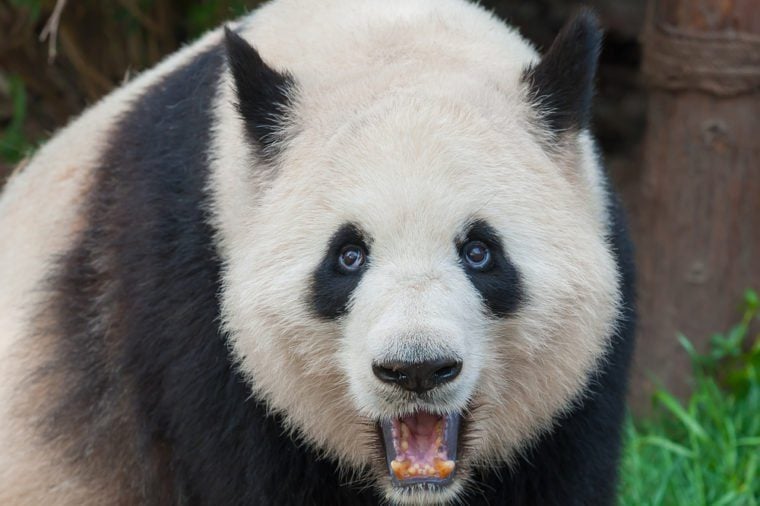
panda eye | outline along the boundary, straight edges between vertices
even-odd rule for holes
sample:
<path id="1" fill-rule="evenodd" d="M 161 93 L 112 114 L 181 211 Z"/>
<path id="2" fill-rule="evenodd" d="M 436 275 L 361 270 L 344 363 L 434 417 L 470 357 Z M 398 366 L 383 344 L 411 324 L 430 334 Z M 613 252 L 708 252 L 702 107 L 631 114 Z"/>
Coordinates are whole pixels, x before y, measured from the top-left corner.
<path id="1" fill-rule="evenodd" d="M 474 240 L 468 242 L 463 246 L 461 255 L 467 266 L 473 269 L 483 271 L 489 268 L 492 263 L 492 256 L 489 249 L 486 244 L 481 241 Z"/>
<path id="2" fill-rule="evenodd" d="M 350 244 L 343 247 L 340 252 L 338 259 L 338 262 L 342 270 L 349 272 L 356 272 L 363 266 L 366 260 L 366 253 L 363 247 L 354 244 Z"/>

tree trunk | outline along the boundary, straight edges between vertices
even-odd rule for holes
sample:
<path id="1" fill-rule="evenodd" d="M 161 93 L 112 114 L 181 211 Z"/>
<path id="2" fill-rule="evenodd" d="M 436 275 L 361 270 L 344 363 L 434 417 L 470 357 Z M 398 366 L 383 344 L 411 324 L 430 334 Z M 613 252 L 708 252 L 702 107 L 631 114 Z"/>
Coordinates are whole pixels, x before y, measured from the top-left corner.
<path id="1" fill-rule="evenodd" d="M 644 31 L 644 74 L 651 89 L 641 177 L 631 219 L 638 255 L 640 323 L 631 399 L 639 411 L 647 407 L 654 382 L 662 384 L 682 395 L 689 391 L 690 361 L 675 337 L 680 331 L 704 351 L 712 333 L 726 331 L 739 317 L 738 309 L 743 291 L 751 286 L 760 290 L 760 10 L 755 0 L 650 0 L 648 17 Z"/>

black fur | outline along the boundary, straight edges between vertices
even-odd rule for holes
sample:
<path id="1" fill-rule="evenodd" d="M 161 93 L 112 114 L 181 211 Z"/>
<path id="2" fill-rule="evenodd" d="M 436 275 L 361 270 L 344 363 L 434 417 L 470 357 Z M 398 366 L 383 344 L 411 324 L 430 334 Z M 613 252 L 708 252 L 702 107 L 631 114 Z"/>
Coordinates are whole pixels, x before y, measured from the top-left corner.
<path id="1" fill-rule="evenodd" d="M 56 401 L 45 421 L 44 434 L 50 443 L 65 449 L 67 462 L 85 480 L 116 489 L 107 499 L 115 503 L 157 505 L 224 505 L 379 504 L 380 499 L 373 490 L 342 483 L 333 462 L 323 460 L 285 435 L 280 418 L 268 415 L 235 369 L 219 325 L 220 263 L 206 215 L 210 110 L 225 56 L 221 47 L 215 47 L 165 78 L 137 99 L 112 132 L 112 144 L 103 157 L 87 209 L 88 225 L 78 244 L 61 262 L 44 319 L 54 318 L 47 331 L 57 333 L 57 358 L 38 372 L 38 379 L 54 387 Z M 619 207 L 613 202 L 612 242 L 623 277 L 625 311 L 608 361 L 582 405 L 564 417 L 514 469 L 485 474 L 467 504 L 564 505 L 611 505 L 613 501 L 627 368 L 631 351 L 633 327 L 633 275 L 630 247 Z M 324 300 L 332 300 L 321 313 L 339 314 L 347 296 L 347 284 Z M 335 234 L 333 245 L 362 239 L 356 228 L 349 226 Z M 478 238 L 499 246 L 482 226 Z M 329 272 L 334 258 L 332 245 L 323 267 Z"/>
<path id="2" fill-rule="evenodd" d="M 504 250 L 500 239 L 496 231 L 484 221 L 478 221 L 472 224 L 463 243 L 456 246 L 459 251 L 464 243 L 475 240 L 481 241 L 487 245 L 490 251 L 492 259 L 492 264 L 490 268 L 484 271 L 474 270 L 463 264 L 463 268 L 471 281 L 481 295 L 483 301 L 493 315 L 500 317 L 505 317 L 513 313 L 524 299 L 524 294 L 519 273 Z"/>
<path id="3" fill-rule="evenodd" d="M 529 85 L 532 100 L 536 103 L 549 129 L 558 133 L 586 128 L 590 120 L 592 99 L 594 91 L 594 80 L 601 46 L 602 34 L 597 20 L 591 11 L 585 9 L 580 11 L 576 17 L 564 26 L 539 64 L 529 69 L 525 74 L 525 78 Z"/>
<path id="4" fill-rule="evenodd" d="M 280 138 L 286 112 L 290 103 L 290 94 L 294 87 L 294 81 L 289 74 L 279 72 L 269 67 L 262 59 L 257 51 L 240 36 L 225 27 L 225 42 L 228 62 L 234 78 L 238 98 L 237 107 L 245 122 L 248 135 L 260 149 L 261 154 L 266 155 Z"/>
<path id="5" fill-rule="evenodd" d="M 362 246 L 368 252 L 367 244 L 361 232 L 355 225 L 345 224 L 331 238 L 322 261 L 314 272 L 311 290 L 311 303 L 315 312 L 322 317 L 331 319 L 336 318 L 345 313 L 352 293 L 358 284 L 367 265 L 355 272 L 347 272 L 341 269 L 338 262 L 339 254 L 344 245 L 355 245 Z"/>

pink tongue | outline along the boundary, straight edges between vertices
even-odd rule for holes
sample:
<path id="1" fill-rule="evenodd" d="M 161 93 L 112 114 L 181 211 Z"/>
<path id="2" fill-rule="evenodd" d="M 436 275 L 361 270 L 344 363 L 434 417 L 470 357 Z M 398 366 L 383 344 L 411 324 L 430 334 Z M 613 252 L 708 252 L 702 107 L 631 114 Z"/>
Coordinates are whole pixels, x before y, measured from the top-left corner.
<path id="1" fill-rule="evenodd" d="M 409 434 L 406 440 L 408 447 L 401 448 L 403 454 L 413 462 L 417 462 L 423 464 L 432 464 L 435 457 L 438 456 L 443 435 L 442 430 L 442 418 L 434 415 L 422 413 L 406 417 L 401 420 L 400 433 L 402 436 L 407 426 Z M 436 432 L 436 425 L 438 425 L 438 429 Z"/>

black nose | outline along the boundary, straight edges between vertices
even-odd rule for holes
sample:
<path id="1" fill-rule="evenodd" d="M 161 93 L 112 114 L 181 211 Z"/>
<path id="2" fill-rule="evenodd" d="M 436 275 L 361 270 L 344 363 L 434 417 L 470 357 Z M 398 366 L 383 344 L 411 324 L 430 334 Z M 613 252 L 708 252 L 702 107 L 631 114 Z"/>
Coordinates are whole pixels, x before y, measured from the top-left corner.
<path id="1" fill-rule="evenodd" d="M 455 379 L 461 371 L 462 361 L 451 359 L 438 359 L 422 362 L 413 363 L 405 362 L 390 362 L 379 364 L 373 364 L 373 373 L 383 382 L 395 384 L 406 390 L 421 394 Z"/>

